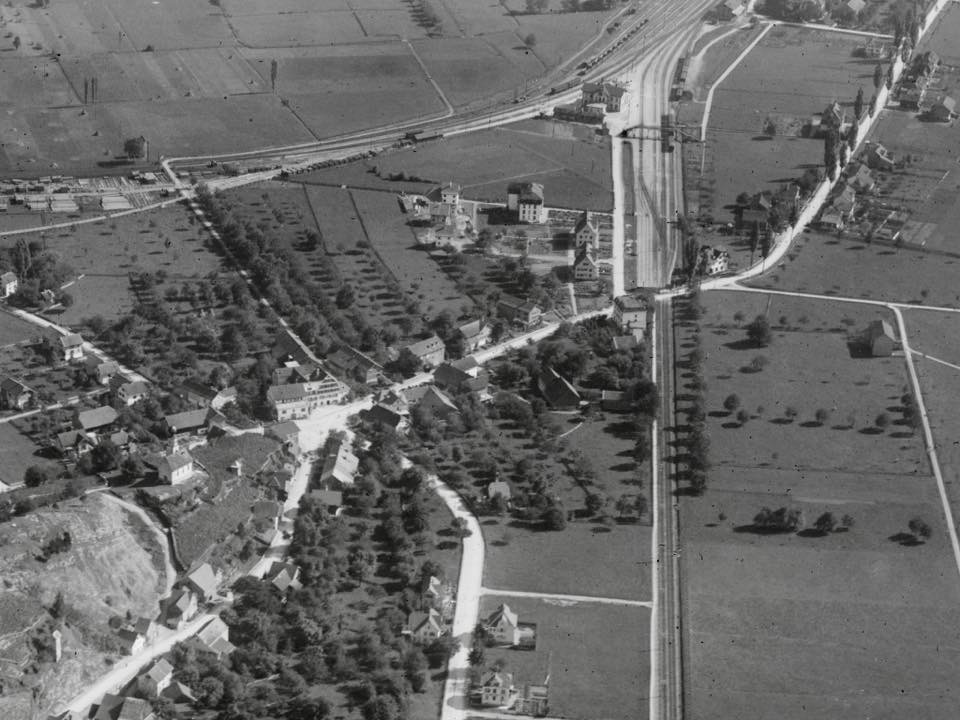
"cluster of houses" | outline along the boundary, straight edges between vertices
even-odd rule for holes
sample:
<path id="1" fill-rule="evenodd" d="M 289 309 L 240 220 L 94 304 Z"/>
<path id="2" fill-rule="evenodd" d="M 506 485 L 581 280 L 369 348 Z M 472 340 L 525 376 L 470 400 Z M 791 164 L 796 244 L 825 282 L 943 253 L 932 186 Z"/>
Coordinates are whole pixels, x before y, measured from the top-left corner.
<path id="1" fill-rule="evenodd" d="M 404 193 L 399 196 L 399 201 L 404 212 L 410 215 L 415 223 L 425 227 L 417 234 L 418 243 L 429 245 L 443 246 L 450 245 L 461 250 L 476 240 L 476 203 L 463 201 L 461 184 L 449 182 L 425 195 L 409 195 Z"/>
<path id="2" fill-rule="evenodd" d="M 541 684 L 515 684 L 513 675 L 501 669 L 491 669 L 475 678 L 469 692 L 470 701 L 476 706 L 500 708 L 518 714 L 541 716 L 546 714 L 548 707 L 548 681 Z M 489 615 L 480 621 L 488 646 L 504 647 L 522 650 L 534 650 L 536 646 L 536 624 L 520 622 L 516 613 L 507 604 L 501 604 Z"/>
<path id="3" fill-rule="evenodd" d="M 453 587 L 434 576 L 431 576 L 421 594 L 421 610 L 415 611 L 409 614 L 403 633 L 414 642 L 421 645 L 428 645 L 443 637 L 449 633 L 454 614 L 455 598 Z"/>
<path id="4" fill-rule="evenodd" d="M 934 103 L 927 105 L 927 93 L 931 90 L 941 66 L 941 59 L 935 51 L 930 50 L 916 57 L 900 82 L 898 93 L 898 100 L 901 108 L 918 111 L 926 107 L 926 118 L 935 122 L 948 122 L 957 116 L 956 98 L 942 93 Z"/>

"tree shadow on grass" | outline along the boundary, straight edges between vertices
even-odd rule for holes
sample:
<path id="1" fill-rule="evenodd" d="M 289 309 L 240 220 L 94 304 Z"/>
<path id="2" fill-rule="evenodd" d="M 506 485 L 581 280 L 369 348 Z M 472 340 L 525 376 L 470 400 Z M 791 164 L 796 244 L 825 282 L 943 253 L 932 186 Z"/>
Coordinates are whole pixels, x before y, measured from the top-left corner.
<path id="1" fill-rule="evenodd" d="M 499 524 L 499 520 L 492 518 L 493 519 L 488 519 L 483 521 L 481 524 L 485 526 L 490 526 L 497 525 Z"/>
<path id="2" fill-rule="evenodd" d="M 798 536 L 806 538 L 819 538 L 827 536 L 829 534 L 825 531 L 816 529 L 817 528 L 807 528 L 797 533 Z"/>
<path id="3" fill-rule="evenodd" d="M 743 534 L 744 533 L 766 536 L 773 535 L 781 535 L 793 533 L 794 531 L 788 528 L 759 526 L 754 524 L 745 524 L 734 527 L 734 532 Z"/>
<path id="4" fill-rule="evenodd" d="M 899 532 L 887 537 L 891 542 L 895 542 L 906 547 L 912 547 L 924 544 L 924 541 L 910 533 L 904 532 Z"/>
<path id="5" fill-rule="evenodd" d="M 745 350 L 758 349 L 758 346 L 752 341 L 748 339 L 742 339 L 740 340 L 732 341 L 728 343 L 724 343 L 723 347 L 734 350 Z"/>
<path id="6" fill-rule="evenodd" d="M 436 546 L 438 550 L 450 550 L 454 549 L 458 547 L 459 543 L 452 541 L 444 541 L 437 544 Z"/>
<path id="7" fill-rule="evenodd" d="M 793 419 L 780 417 L 781 418 L 773 418 L 769 420 L 770 423 L 780 425 L 789 425 L 793 423 Z"/>
<path id="8" fill-rule="evenodd" d="M 870 427 L 865 427 L 859 430 L 858 432 L 865 435 L 876 435 L 883 434 L 884 430 L 880 428 L 872 426 L 868 426 Z"/>

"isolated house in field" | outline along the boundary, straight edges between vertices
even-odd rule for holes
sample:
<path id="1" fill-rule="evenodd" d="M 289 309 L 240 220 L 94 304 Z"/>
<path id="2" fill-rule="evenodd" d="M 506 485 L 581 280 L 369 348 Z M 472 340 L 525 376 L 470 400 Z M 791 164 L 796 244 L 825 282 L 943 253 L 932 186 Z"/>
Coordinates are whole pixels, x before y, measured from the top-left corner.
<path id="1" fill-rule="evenodd" d="M 73 423 L 75 428 L 87 432 L 102 430 L 111 426 L 118 420 L 118 412 L 109 406 L 101 406 L 94 409 L 75 412 Z"/>
<path id="2" fill-rule="evenodd" d="M 80 334 L 74 333 L 70 333 L 59 338 L 59 342 L 61 350 L 61 357 L 64 362 L 70 362 L 82 360 L 84 355 L 83 348 L 83 340 Z"/>
<path id="3" fill-rule="evenodd" d="M 872 357 L 888 357 L 896 350 L 900 348 L 900 343 L 895 334 L 891 325 L 886 320 L 877 320 L 870 323 L 865 334 L 865 343 Z"/>
<path id="4" fill-rule="evenodd" d="M 149 698 L 156 698 L 171 684 L 173 677 L 173 667 L 166 659 L 162 658 L 153 664 L 150 669 L 138 676 L 137 681 L 137 685 L 139 692 Z"/>
<path id="5" fill-rule="evenodd" d="M 510 609 L 506 604 L 502 604 L 483 621 L 483 627 L 496 644 L 519 645 L 521 636 L 517 614 Z"/>
<path id="6" fill-rule="evenodd" d="M 498 315 L 511 325 L 526 330 L 532 329 L 542 322 L 542 309 L 536 304 L 510 297 L 503 297 L 498 302 L 497 309 Z"/>
<path id="7" fill-rule="evenodd" d="M 548 368 L 539 374 L 538 381 L 538 388 L 545 401 L 553 410 L 572 410 L 578 408 L 582 397 L 569 381 L 564 378 L 552 368 Z"/>
<path id="8" fill-rule="evenodd" d="M 952 118 L 956 116 L 956 101 L 953 97 L 947 96 L 943 96 L 940 101 L 932 106 L 929 112 L 930 119 L 937 122 L 949 122 Z"/>
<path id="9" fill-rule="evenodd" d="M 646 301 L 641 298 L 631 295 L 621 295 L 614 300 L 613 320 L 622 331 L 637 331 L 646 332 L 648 313 L 648 306 Z"/>
<path id="10" fill-rule="evenodd" d="M 440 613 L 435 608 L 431 608 L 426 612 L 414 612 L 409 615 L 407 626 L 407 633 L 417 643 L 426 645 L 441 637 L 445 632 L 445 627 Z"/>
<path id="11" fill-rule="evenodd" d="M 415 357 L 419 359 L 423 366 L 428 369 L 435 367 L 444 361 L 446 349 L 444 342 L 435 334 L 429 337 L 411 344 L 406 347 Z"/>
<path id="12" fill-rule="evenodd" d="M 491 336 L 491 327 L 481 320 L 475 320 L 458 327 L 457 331 L 463 340 L 464 349 L 467 353 L 471 353 L 489 344 Z"/>
<path id="13" fill-rule="evenodd" d="M 35 397 L 34 391 L 18 379 L 7 376 L 0 383 L 0 408 L 10 410 L 22 410 L 28 407 L 33 401 Z"/>
<path id="14" fill-rule="evenodd" d="M 593 248 L 595 251 L 599 246 L 599 229 L 597 225 L 590 217 L 588 212 L 584 210 L 573 230 L 574 243 L 575 248 L 579 249 L 585 246 Z"/>
<path id="15" fill-rule="evenodd" d="M 525 183 L 512 183 L 508 185 L 507 194 L 507 209 L 515 213 L 519 222 L 541 224 L 546 220 L 546 208 L 544 202 L 544 186 L 539 183 L 523 182 Z"/>
<path id="16" fill-rule="evenodd" d="M 218 586 L 222 578 L 219 572 L 215 572 L 210 563 L 203 563 L 187 575 L 184 581 L 185 586 L 195 593 L 200 602 L 207 602 L 217 595 Z"/>
<path id="17" fill-rule="evenodd" d="M 13 272 L 5 272 L 0 277 L 0 298 L 7 298 L 16 293 L 18 289 L 19 285 L 17 277 Z"/>
<path id="18" fill-rule="evenodd" d="M 488 707 L 505 707 L 512 704 L 516 696 L 516 691 L 513 684 L 513 676 L 509 673 L 502 671 L 490 671 L 481 677 L 478 701 L 480 705 Z"/>

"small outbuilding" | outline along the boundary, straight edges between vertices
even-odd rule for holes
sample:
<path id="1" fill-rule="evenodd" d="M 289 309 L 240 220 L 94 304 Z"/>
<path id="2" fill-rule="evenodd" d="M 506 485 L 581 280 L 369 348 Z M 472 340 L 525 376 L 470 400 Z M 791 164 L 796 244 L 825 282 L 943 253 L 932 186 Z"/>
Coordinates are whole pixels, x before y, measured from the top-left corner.
<path id="1" fill-rule="evenodd" d="M 891 325 L 886 320 L 875 320 L 868 327 L 865 336 L 865 344 L 869 350 L 869 354 L 873 357 L 889 357 L 893 352 L 901 347 L 900 343 L 895 334 Z"/>

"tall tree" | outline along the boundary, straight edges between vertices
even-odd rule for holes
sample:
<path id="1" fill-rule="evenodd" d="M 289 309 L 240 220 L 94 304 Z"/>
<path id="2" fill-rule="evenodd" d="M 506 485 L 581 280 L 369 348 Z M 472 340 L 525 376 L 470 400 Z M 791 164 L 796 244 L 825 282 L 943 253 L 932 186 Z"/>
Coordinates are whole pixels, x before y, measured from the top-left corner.
<path id="1" fill-rule="evenodd" d="M 873 77 L 873 82 L 875 89 L 879 89 L 883 82 L 884 74 L 882 64 L 879 62 L 875 65 Z"/>
<path id="2" fill-rule="evenodd" d="M 854 119 L 856 120 L 860 118 L 863 110 L 864 96 L 863 89 L 861 86 L 858 90 L 854 103 Z M 874 79 L 876 87 L 876 74 Z"/>

